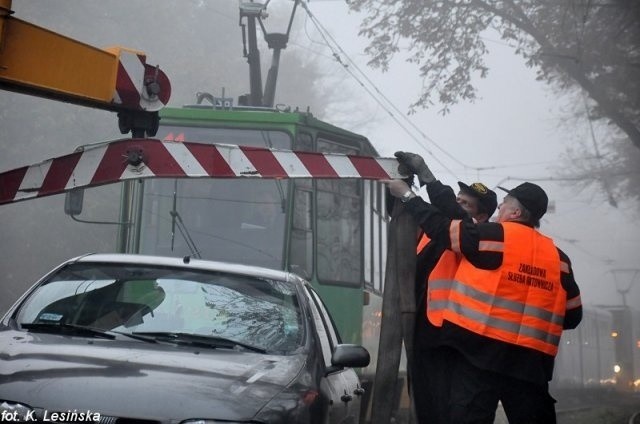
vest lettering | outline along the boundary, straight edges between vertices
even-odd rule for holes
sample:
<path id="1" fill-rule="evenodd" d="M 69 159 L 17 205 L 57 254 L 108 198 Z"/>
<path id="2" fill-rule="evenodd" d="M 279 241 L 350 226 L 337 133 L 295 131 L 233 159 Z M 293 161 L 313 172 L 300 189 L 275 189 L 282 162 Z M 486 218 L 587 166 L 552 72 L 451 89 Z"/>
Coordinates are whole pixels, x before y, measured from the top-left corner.
<path id="1" fill-rule="evenodd" d="M 508 280 L 513 281 L 520 283 L 525 283 L 526 281 L 526 277 L 522 274 L 512 272 L 508 272 L 507 276 Z"/>
<path id="2" fill-rule="evenodd" d="M 546 278 L 546 270 L 542 268 L 533 266 L 532 265 L 520 263 L 519 267 L 519 271 L 530 275 L 537 276 L 544 278 Z"/>
<path id="3" fill-rule="evenodd" d="M 533 277 L 528 276 L 527 279 L 526 284 L 529 286 L 536 288 L 540 288 L 549 291 L 553 291 L 554 285 L 552 282 L 547 281 Z"/>

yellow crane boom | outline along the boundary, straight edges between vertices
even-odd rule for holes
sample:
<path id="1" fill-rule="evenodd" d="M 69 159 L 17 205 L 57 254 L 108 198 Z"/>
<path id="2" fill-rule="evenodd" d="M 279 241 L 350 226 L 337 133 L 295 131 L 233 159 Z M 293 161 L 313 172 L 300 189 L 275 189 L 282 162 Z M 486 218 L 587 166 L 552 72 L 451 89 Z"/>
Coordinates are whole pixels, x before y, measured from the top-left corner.
<path id="1" fill-rule="evenodd" d="M 146 64 L 146 56 L 144 52 L 121 47 L 100 49 L 14 17 L 11 8 L 11 0 L 0 0 L 0 89 L 12 91 L 90 107 L 118 112 L 120 128 L 123 133 L 134 131 L 139 136 L 154 135 L 157 128 L 157 111 L 167 104 L 171 91 L 169 79 L 159 68 Z"/>

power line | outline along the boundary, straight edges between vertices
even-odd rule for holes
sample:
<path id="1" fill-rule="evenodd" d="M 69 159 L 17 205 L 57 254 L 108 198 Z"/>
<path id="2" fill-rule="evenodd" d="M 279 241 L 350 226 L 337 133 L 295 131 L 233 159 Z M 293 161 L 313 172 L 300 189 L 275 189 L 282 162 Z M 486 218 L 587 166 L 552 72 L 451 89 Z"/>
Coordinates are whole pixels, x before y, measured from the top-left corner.
<path id="1" fill-rule="evenodd" d="M 430 143 L 441 152 L 459 165 L 466 171 L 473 171 L 478 172 L 497 169 L 555 163 L 558 160 L 532 163 L 513 164 L 505 165 L 496 165 L 481 167 L 469 165 L 463 162 L 443 148 L 440 144 L 426 134 L 407 117 L 377 86 L 341 46 L 309 9 L 305 1 L 301 3 L 307 13 L 308 17 L 315 26 L 318 32 L 323 39 L 326 46 L 332 51 L 333 57 L 357 82 L 416 143 L 428 153 L 448 172 L 456 178 L 456 172 L 447 166 L 416 136 L 404 125 L 400 123 L 395 114 L 384 104 L 379 100 L 381 98 L 412 128 L 425 140 Z M 350 66 L 356 70 L 373 89 L 368 89 L 363 82 L 350 70 Z M 313 43 L 318 44 L 322 44 L 311 37 L 308 32 L 305 24 L 305 33 L 308 39 Z M 342 60 L 343 55 L 349 63 Z M 499 43 L 507 46 L 512 47 L 506 43 Z M 381 97 L 374 95 L 373 90 Z M 498 43 L 498 41 L 486 39 L 490 41 Z"/>
<path id="2" fill-rule="evenodd" d="M 560 160 L 502 165 L 495 165 L 483 167 L 471 166 L 461 161 L 442 147 L 432 138 L 427 135 L 417 126 L 388 98 L 347 53 L 311 11 L 306 1 L 302 0 L 300 4 L 306 12 L 309 20 L 313 23 L 325 44 L 330 49 L 333 58 L 367 93 L 394 121 L 415 142 L 423 149 L 446 171 L 455 178 L 457 173 L 444 164 L 422 140 L 429 142 L 438 150 L 463 168 L 463 172 L 472 171 L 477 172 L 535 165 L 556 163 Z M 531 180 L 561 180 L 578 181 L 586 179 L 582 178 L 556 178 L 528 179 Z M 305 19 L 305 34 L 310 41 L 315 44 L 323 44 L 312 38 L 308 32 Z M 403 121 L 411 127 L 421 137 L 417 136 L 398 119 L 396 113 L 400 115 Z M 513 48 L 511 45 L 482 37 L 487 41 Z M 607 186 L 607 191 L 610 203 L 615 206 L 615 200 Z M 526 180 L 525 178 L 507 177 L 509 179 Z M 596 159 L 600 157 L 596 144 Z M 592 136 L 595 145 L 595 136 L 591 126 Z M 361 80 L 355 72 L 362 76 Z"/>
<path id="3" fill-rule="evenodd" d="M 583 91 L 582 94 L 582 98 L 585 109 L 587 121 L 589 125 L 590 133 L 596 156 L 598 160 L 598 165 L 600 169 L 601 174 L 603 174 L 602 181 L 604 188 L 608 198 L 609 204 L 614 207 L 617 207 L 617 202 L 610 187 L 608 179 L 606 175 L 604 175 L 604 168 L 601 161 L 602 157 L 599 150 L 595 134 L 591 120 L 589 116 L 589 110 L 586 97 Z"/>
<path id="4" fill-rule="evenodd" d="M 473 171 L 477 172 L 517 167 L 556 163 L 558 160 L 541 162 L 501 165 L 495 165 L 483 167 L 471 166 L 463 162 L 443 148 L 432 138 L 427 135 L 408 118 L 377 86 L 341 46 L 310 10 L 307 3 L 302 0 L 301 4 L 307 14 L 304 26 L 305 35 L 311 43 L 323 45 L 329 48 L 332 53 L 331 57 L 341 66 L 394 121 L 406 133 L 439 164 L 452 176 L 456 178 L 456 172 L 447 166 L 414 134 L 403 124 L 398 119 L 394 111 L 424 139 L 432 144 L 440 151 L 463 168 L 462 172 Z M 308 31 L 307 24 L 309 20 L 313 23 L 318 33 L 323 38 L 324 44 L 312 38 Z M 353 72 L 351 68 L 358 72 L 368 84 L 370 88 Z M 485 39 L 488 41 L 513 47 L 495 40 Z M 310 49 L 306 49 L 324 57 L 330 56 L 318 53 Z M 389 107 L 383 103 L 380 99 L 384 100 Z M 346 59 L 347 63 L 342 59 L 343 55 Z M 377 97 L 373 92 L 374 90 L 378 95 Z M 390 106 L 393 110 L 389 110 Z"/>
<path id="5" fill-rule="evenodd" d="M 441 147 L 434 140 L 429 137 L 401 112 L 390 99 L 381 92 L 374 82 L 370 80 L 367 76 L 350 57 L 328 31 L 313 14 L 308 7 L 307 3 L 303 1 L 301 4 L 304 9 L 328 48 L 332 51 L 334 58 L 358 83 L 387 113 L 408 135 L 428 153 L 432 156 L 434 160 L 455 177 L 455 173 L 451 170 L 417 137 L 403 124 L 399 120 L 396 116 L 380 99 L 381 98 L 395 111 L 402 116 L 405 121 L 426 140 L 431 143 L 442 152 L 457 163 L 465 168 L 478 171 L 491 168 L 478 168 L 469 166 L 463 163 Z M 350 68 L 349 64 L 345 63 L 339 53 L 346 58 L 356 71 L 362 75 L 368 84 L 378 93 L 380 97 L 376 96 L 355 74 Z"/>

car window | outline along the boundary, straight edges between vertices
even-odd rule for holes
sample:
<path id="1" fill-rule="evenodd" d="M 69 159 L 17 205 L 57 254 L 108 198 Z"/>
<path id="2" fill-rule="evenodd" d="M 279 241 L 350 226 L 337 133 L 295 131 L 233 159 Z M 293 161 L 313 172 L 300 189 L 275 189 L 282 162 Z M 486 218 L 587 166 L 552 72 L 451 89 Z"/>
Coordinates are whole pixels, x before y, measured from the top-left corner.
<path id="1" fill-rule="evenodd" d="M 332 317 L 329 313 L 324 303 L 318 294 L 312 289 L 310 291 L 313 298 L 317 306 L 320 310 L 324 318 L 323 320 L 328 330 L 332 347 L 334 347 L 338 344 L 342 343 L 341 339 Z"/>
<path id="2" fill-rule="evenodd" d="M 332 353 L 336 345 L 341 342 L 334 324 L 332 320 L 320 298 L 315 291 L 308 287 L 305 287 L 305 295 L 307 296 L 312 312 L 315 324 L 320 341 L 326 366 L 330 366 Z"/>
<path id="3" fill-rule="evenodd" d="M 16 315 L 17 323 L 69 324 L 125 332 L 173 332 L 226 338 L 274 352 L 290 352 L 300 347 L 305 335 L 295 286 L 290 282 L 246 275 L 165 267 L 115 264 L 76 263 L 60 270 L 35 290 L 27 299 Z"/>

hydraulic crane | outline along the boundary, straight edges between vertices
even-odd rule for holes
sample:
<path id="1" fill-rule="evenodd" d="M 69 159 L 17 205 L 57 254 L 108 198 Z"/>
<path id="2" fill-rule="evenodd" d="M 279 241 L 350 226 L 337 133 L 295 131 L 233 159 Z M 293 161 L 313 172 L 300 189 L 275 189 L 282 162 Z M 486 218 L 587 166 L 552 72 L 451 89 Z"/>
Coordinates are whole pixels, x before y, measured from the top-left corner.
<path id="1" fill-rule="evenodd" d="M 158 111 L 167 104 L 170 97 L 171 87 L 168 77 L 158 67 L 146 64 L 146 53 L 122 47 L 97 48 L 14 17 L 11 8 L 11 0 L 0 0 L 0 89 L 13 91 L 89 107 L 117 112 L 120 131 L 124 134 L 131 132 L 134 137 L 155 136 L 159 124 Z"/>

